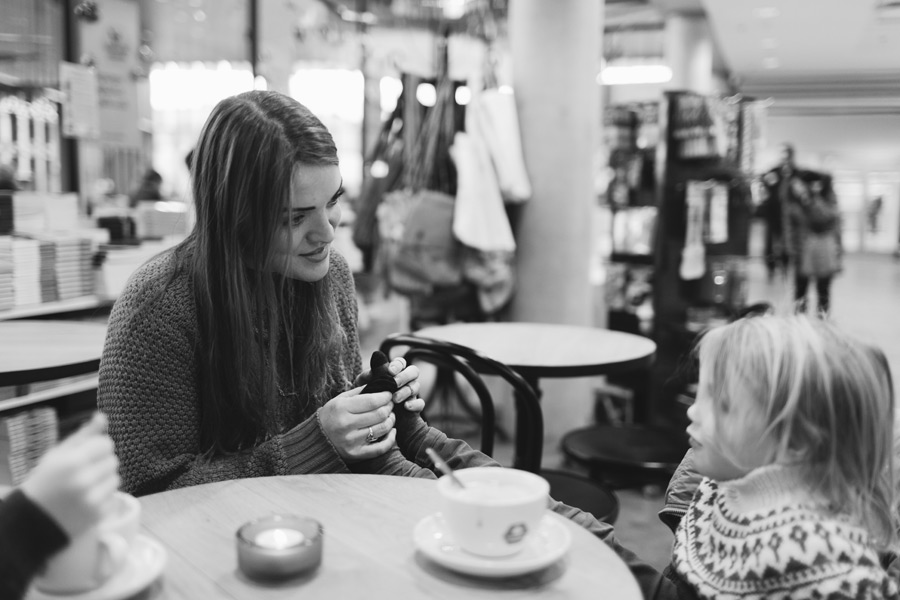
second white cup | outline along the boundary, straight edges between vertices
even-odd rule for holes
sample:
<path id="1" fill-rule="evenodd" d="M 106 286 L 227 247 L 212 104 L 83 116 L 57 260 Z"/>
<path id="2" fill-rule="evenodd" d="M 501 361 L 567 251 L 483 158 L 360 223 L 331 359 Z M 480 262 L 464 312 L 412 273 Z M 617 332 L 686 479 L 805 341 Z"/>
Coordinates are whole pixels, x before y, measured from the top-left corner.
<path id="1" fill-rule="evenodd" d="M 45 569 L 35 580 L 35 586 L 41 591 L 54 594 L 73 594 L 85 592 L 99 588 L 122 567 L 138 534 L 140 523 L 141 506 L 136 498 L 123 492 L 116 492 L 110 507 L 99 523 L 71 541 L 69 545 L 49 560 Z"/>

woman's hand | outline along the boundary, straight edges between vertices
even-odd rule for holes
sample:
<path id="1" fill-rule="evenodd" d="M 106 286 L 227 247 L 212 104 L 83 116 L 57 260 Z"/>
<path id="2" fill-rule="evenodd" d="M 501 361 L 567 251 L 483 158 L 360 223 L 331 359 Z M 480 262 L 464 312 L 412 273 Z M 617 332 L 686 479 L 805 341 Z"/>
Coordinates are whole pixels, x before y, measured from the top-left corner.
<path id="1" fill-rule="evenodd" d="M 362 385 L 343 393 L 326 403 L 319 411 L 319 421 L 325 434 L 345 463 L 350 464 L 379 456 L 392 448 L 396 439 L 395 419 L 390 393 L 385 391 L 371 394 L 361 394 Z"/>
<path id="2" fill-rule="evenodd" d="M 107 433 L 107 418 L 99 411 L 86 425 L 46 453 L 21 485 L 21 491 L 55 520 L 70 537 L 74 538 L 100 520 L 107 503 L 111 500 L 119 485 L 118 460 L 114 452 L 114 445 Z"/>
<path id="3" fill-rule="evenodd" d="M 403 404 L 405 409 L 419 414 L 424 408 L 425 401 L 417 396 L 420 390 L 419 375 L 419 369 L 414 365 L 407 366 L 406 360 L 402 357 L 397 357 L 390 362 L 389 367 L 390 373 L 394 375 L 398 388 L 391 399 L 394 404 Z M 355 385 L 363 386 L 371 380 L 371 371 L 367 370 L 360 374 L 355 381 Z"/>

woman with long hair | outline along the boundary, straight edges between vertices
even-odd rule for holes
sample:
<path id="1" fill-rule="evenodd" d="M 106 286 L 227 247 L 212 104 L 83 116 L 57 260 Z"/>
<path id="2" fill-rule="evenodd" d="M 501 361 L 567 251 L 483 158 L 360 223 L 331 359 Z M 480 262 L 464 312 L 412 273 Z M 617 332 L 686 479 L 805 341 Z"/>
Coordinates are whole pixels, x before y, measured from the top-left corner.
<path id="1" fill-rule="evenodd" d="M 421 411 L 425 403 L 418 397 L 418 370 L 397 358 L 389 366 L 399 388 L 395 393 L 359 393 L 371 375 L 361 372 L 354 282 L 346 261 L 331 247 L 341 214 L 342 182 L 335 145 L 329 132 L 307 108 L 283 94 L 254 91 L 227 98 L 215 106 L 200 135 L 192 163 L 192 188 L 197 214 L 196 227 L 182 243 L 150 260 L 132 276 L 113 308 L 100 369 L 99 406 L 108 416 L 120 463 L 124 489 L 137 495 L 230 478 L 298 473 L 351 471 L 433 476 L 405 460 L 396 444 L 394 404 L 403 404 L 398 413 Z M 439 446 L 446 437 L 417 420 L 405 439 Z M 454 448 L 477 462 L 491 461 L 469 448 Z"/>

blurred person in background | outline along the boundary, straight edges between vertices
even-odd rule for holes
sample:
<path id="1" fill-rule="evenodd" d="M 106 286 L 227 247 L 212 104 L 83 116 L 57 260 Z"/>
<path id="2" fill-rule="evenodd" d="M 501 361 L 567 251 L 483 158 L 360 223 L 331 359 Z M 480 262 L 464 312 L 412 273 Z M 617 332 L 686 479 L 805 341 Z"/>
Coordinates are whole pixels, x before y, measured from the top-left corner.
<path id="1" fill-rule="evenodd" d="M 766 225 L 765 246 L 765 261 L 770 281 L 774 278 L 775 273 L 779 271 L 786 277 L 792 262 L 795 245 L 793 224 L 790 219 L 789 206 L 800 203 L 800 197 L 807 192 L 807 183 L 816 176 L 813 172 L 798 168 L 795 163 L 795 151 L 792 145 L 786 143 L 781 145 L 780 163 L 762 175 L 762 182 L 764 191 L 763 200 L 758 209 L 758 215 L 763 218 Z"/>
<path id="2" fill-rule="evenodd" d="M 145 171 L 139 184 L 129 195 L 129 204 L 131 208 L 136 207 L 140 201 L 159 201 L 164 199 L 161 192 L 162 178 L 158 172 L 151 168 Z"/>
<path id="3" fill-rule="evenodd" d="M 811 280 L 815 281 L 817 300 L 816 314 L 826 316 L 830 310 L 830 293 L 833 277 L 842 270 L 843 249 L 841 239 L 841 219 L 830 176 L 825 175 L 809 183 L 808 189 L 801 194 L 798 203 L 791 203 L 789 207 L 794 237 L 796 262 L 794 276 L 794 296 L 797 312 L 806 312 L 808 288 Z"/>

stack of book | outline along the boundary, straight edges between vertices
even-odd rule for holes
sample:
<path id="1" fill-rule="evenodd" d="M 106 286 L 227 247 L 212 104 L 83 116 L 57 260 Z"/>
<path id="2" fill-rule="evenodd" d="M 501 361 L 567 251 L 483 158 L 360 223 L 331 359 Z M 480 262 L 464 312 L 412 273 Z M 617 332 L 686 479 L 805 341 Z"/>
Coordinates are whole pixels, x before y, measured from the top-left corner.
<path id="1" fill-rule="evenodd" d="M 0 311 L 13 309 L 14 305 L 13 274 L 12 249 L 12 236 L 0 235 Z"/>
<path id="2" fill-rule="evenodd" d="M 44 454 L 55 445 L 58 439 L 58 424 L 56 411 L 51 407 L 39 407 L 17 412 L 13 414 L 0 416 L 0 485 L 18 486 Z"/>
<path id="3" fill-rule="evenodd" d="M 87 239 L 75 238 L 58 238 L 54 240 L 55 254 L 55 279 L 58 289 L 59 299 L 63 300 L 94 293 L 94 277 L 92 263 L 91 241 Z"/>
<path id="4" fill-rule="evenodd" d="M 0 310 L 70 299 L 90 295 L 95 292 L 92 240 L 48 233 L 43 234 L 0 236 Z"/>
<path id="5" fill-rule="evenodd" d="M 40 304 L 42 300 L 40 273 L 40 243 L 34 239 L 13 235 L 12 246 L 13 280 L 14 302 L 16 307 Z"/>

